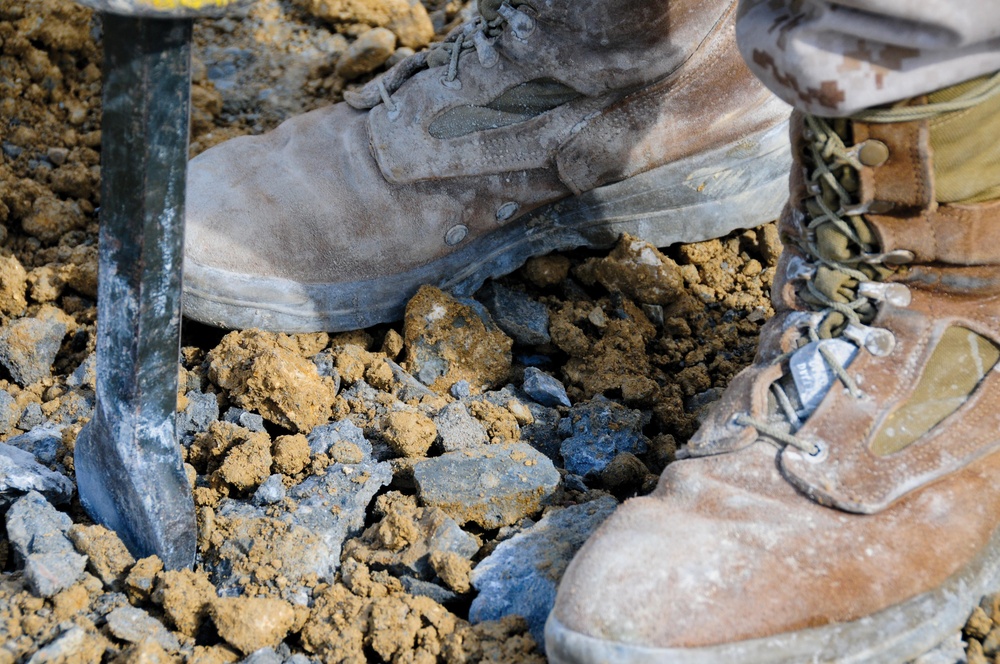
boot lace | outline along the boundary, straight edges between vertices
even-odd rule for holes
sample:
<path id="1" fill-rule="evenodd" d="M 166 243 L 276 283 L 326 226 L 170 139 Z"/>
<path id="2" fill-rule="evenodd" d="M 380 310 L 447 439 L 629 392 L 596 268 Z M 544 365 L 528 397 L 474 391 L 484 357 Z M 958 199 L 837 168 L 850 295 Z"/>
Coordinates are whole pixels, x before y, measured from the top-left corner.
<path id="1" fill-rule="evenodd" d="M 962 111 L 1000 94 L 1000 73 L 996 73 L 950 101 L 910 106 L 905 105 L 867 110 L 846 119 L 826 119 L 806 115 L 804 129 L 807 197 L 800 212 L 808 218 L 803 236 L 791 240 L 802 252 L 806 259 L 793 258 L 789 265 L 789 279 L 800 282 L 796 295 L 810 310 L 790 315 L 787 324 L 805 330 L 798 348 L 775 358 L 774 362 L 790 364 L 809 344 L 823 364 L 852 397 L 859 399 L 865 396 L 846 368 L 861 349 L 879 357 L 891 354 L 896 340 L 890 331 L 870 326 L 882 301 L 901 308 L 910 304 L 910 292 L 904 285 L 886 280 L 903 265 L 913 260 L 913 254 L 905 249 L 880 254 L 875 236 L 861 215 L 876 211 L 857 202 L 858 174 L 862 167 L 859 155 L 865 144 L 847 146 L 844 142 L 851 120 L 873 123 L 888 123 L 930 120 L 948 113 Z M 818 459 L 823 451 L 817 444 L 795 435 L 818 405 L 818 399 L 804 405 L 797 381 L 788 380 L 789 370 L 769 387 L 775 403 L 766 421 L 742 412 L 736 415 L 735 424 L 752 427 L 780 445 L 791 445 Z M 838 340 L 839 346 L 824 344 L 824 340 Z M 819 394 L 820 400 L 832 385 Z"/>
<path id="2" fill-rule="evenodd" d="M 420 71 L 436 67 L 446 67 L 441 79 L 442 85 L 452 89 L 461 89 L 459 71 L 463 55 L 475 52 L 481 65 L 489 69 L 498 63 L 500 55 L 495 45 L 497 40 L 508 26 L 515 39 L 525 41 L 536 29 L 536 20 L 521 8 L 529 5 L 511 0 L 479 0 L 480 11 L 476 18 L 453 30 L 443 41 L 435 43 L 426 51 L 410 56 L 357 92 L 345 93 L 345 101 L 355 108 L 369 109 L 381 103 L 385 105 L 391 119 L 399 115 L 399 106 L 392 96 L 407 80 Z M 488 19 L 483 16 L 493 16 Z"/>
<path id="3" fill-rule="evenodd" d="M 904 285 L 884 281 L 902 265 L 913 258 L 910 252 L 879 253 L 874 235 L 861 215 L 869 210 L 858 204 L 858 173 L 863 167 L 858 155 L 861 146 L 847 146 L 843 139 L 848 127 L 847 120 L 830 120 L 806 115 L 804 128 L 807 196 L 802 209 L 807 219 L 802 236 L 789 240 L 800 249 L 805 259 L 794 257 L 788 266 L 790 280 L 798 283 L 797 295 L 809 310 L 790 315 L 788 324 L 804 331 L 798 348 L 775 358 L 776 363 L 790 361 L 808 344 L 832 375 L 852 397 L 859 399 L 864 396 L 857 383 L 847 372 L 847 367 L 861 348 L 877 356 L 886 356 L 894 349 L 895 339 L 890 331 L 870 326 L 879 302 L 887 301 L 896 306 L 909 305 L 910 293 Z M 733 421 L 742 426 L 749 426 L 780 444 L 793 446 L 814 457 L 822 453 L 818 445 L 797 436 L 796 432 L 815 408 L 805 404 L 793 381 L 782 379 L 770 385 L 775 407 L 766 421 L 745 413 L 738 414 Z M 821 342 L 832 339 L 850 343 L 837 348 Z"/>

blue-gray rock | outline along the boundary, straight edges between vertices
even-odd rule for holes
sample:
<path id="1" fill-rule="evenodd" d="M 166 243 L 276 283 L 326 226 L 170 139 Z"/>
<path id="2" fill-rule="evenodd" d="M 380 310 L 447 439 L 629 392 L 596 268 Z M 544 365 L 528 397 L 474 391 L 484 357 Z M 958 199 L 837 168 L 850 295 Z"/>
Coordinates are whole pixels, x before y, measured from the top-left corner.
<path id="1" fill-rule="evenodd" d="M 345 441 L 358 446 L 366 458 L 372 456 L 372 445 L 365 437 L 362 429 L 349 420 L 346 419 L 315 427 L 307 437 L 312 454 L 326 454 L 334 444 L 340 441 Z"/>
<path id="2" fill-rule="evenodd" d="M 450 590 L 432 582 L 423 580 L 412 576 L 401 576 L 400 580 L 405 591 L 413 595 L 425 596 L 433 600 L 439 604 L 443 604 L 457 598 L 457 594 Z"/>
<path id="3" fill-rule="evenodd" d="M 527 444 L 517 443 L 508 445 L 489 445 L 478 449 L 449 453 L 414 464 L 414 477 L 422 504 L 438 507 L 461 523 L 473 522 L 488 529 L 509 525 L 538 510 L 543 499 L 552 494 L 559 481 L 559 474 L 549 459 Z"/>
<path id="4" fill-rule="evenodd" d="M 462 402 L 457 401 L 449 404 L 440 410 L 433 418 L 443 448 L 446 452 L 450 452 L 478 447 L 489 443 L 489 437 L 485 428 L 482 423 L 471 415 L 466 407 Z"/>
<path id="5" fill-rule="evenodd" d="M 316 367 L 318 374 L 322 377 L 329 377 L 333 379 L 334 383 L 334 387 L 333 391 L 334 395 L 339 393 L 342 381 L 341 377 L 335 366 L 335 358 L 331 349 L 325 349 L 311 358 L 311 360 Z"/>
<path id="6" fill-rule="evenodd" d="M 527 395 L 540 404 L 551 407 L 560 406 L 571 406 L 566 390 L 561 381 L 533 367 L 527 367 L 524 373 L 523 390 Z"/>
<path id="7" fill-rule="evenodd" d="M 0 145 L 0 148 L 4 154 L 12 159 L 15 159 L 23 153 L 24 149 L 21 147 L 7 141 L 3 141 Z"/>
<path id="8" fill-rule="evenodd" d="M 42 597 L 50 597 L 71 586 L 82 576 L 87 562 L 87 557 L 77 553 L 66 534 L 72 523 L 69 516 L 55 509 L 40 493 L 32 491 L 13 503 L 6 515 L 7 535 L 15 553 L 15 561 L 24 567 L 24 573 L 29 589 L 35 594 Z"/>
<path id="9" fill-rule="evenodd" d="M 21 318 L 8 323 L 0 329 L 0 363 L 8 370 L 15 382 L 22 386 L 30 385 L 51 375 L 51 368 L 67 330 L 66 324 L 51 317 Z"/>
<path id="10" fill-rule="evenodd" d="M 563 476 L 563 481 L 564 485 L 567 490 L 583 492 L 587 492 L 589 489 L 581 476 L 570 473 Z"/>
<path id="11" fill-rule="evenodd" d="M 220 411 L 217 396 L 212 393 L 205 393 L 195 390 L 191 390 L 186 393 L 187 407 L 177 415 L 177 431 L 178 435 L 194 434 L 206 431 L 211 423 L 218 420 Z"/>
<path id="12" fill-rule="evenodd" d="M 639 411 L 627 408 L 598 395 L 592 401 L 576 404 L 559 424 L 560 435 L 566 436 L 560 448 L 566 470 L 577 475 L 585 476 L 602 471 L 618 453 L 643 454 L 648 448 L 648 440 L 642 433 L 642 429 L 648 421 L 648 416 Z"/>
<path id="13" fill-rule="evenodd" d="M 45 420 L 40 404 L 36 402 L 31 402 L 25 406 L 17 423 L 17 427 L 23 431 L 28 431 L 40 426 Z"/>
<path id="14" fill-rule="evenodd" d="M 172 633 L 158 620 L 143 610 L 129 605 L 113 609 L 106 617 L 108 629 L 114 637 L 130 643 L 137 644 L 147 639 L 151 640 L 168 652 L 176 652 L 181 647 L 177 636 Z"/>
<path id="15" fill-rule="evenodd" d="M 74 491 L 74 484 L 65 476 L 60 473 L 52 471 L 37 462 L 33 454 L 7 444 L 0 443 L 0 512 L 5 511 L 13 502 L 29 492 L 37 492 L 55 504 L 62 504 L 69 501 Z"/>
<path id="16" fill-rule="evenodd" d="M 424 397 L 435 397 L 437 395 L 398 364 L 392 360 L 386 359 L 385 362 L 389 365 L 396 383 L 395 392 L 396 396 L 400 401 L 407 402 L 414 399 L 418 400 Z"/>
<path id="17" fill-rule="evenodd" d="M 92 352 L 66 379 L 66 386 L 73 388 L 85 388 L 94 389 L 96 378 L 96 353 Z"/>
<path id="18" fill-rule="evenodd" d="M 545 354 L 533 353 L 519 353 L 514 356 L 515 363 L 525 366 L 542 367 L 548 367 L 553 365 L 553 358 Z"/>
<path id="19" fill-rule="evenodd" d="M 471 582 L 479 593 L 470 607 L 469 620 L 473 623 L 499 619 L 510 614 L 523 616 L 540 647 L 544 647 L 544 624 L 554 602 L 558 583 L 573 556 L 591 534 L 616 509 L 617 501 L 606 496 L 593 501 L 548 513 L 535 525 L 503 542 L 471 572 Z"/>
<path id="20" fill-rule="evenodd" d="M 0 434 L 5 434 L 9 433 L 16 423 L 19 418 L 19 414 L 15 399 L 6 391 L 0 389 Z"/>
<path id="21" fill-rule="evenodd" d="M 286 497 L 286 491 L 281 474 L 273 474 L 266 479 L 257 489 L 252 497 L 251 502 L 257 506 L 274 504 L 279 502 Z"/>
<path id="22" fill-rule="evenodd" d="M 274 647 L 266 647 L 255 651 L 242 660 L 240 664 L 283 664 L 284 658 L 275 651 Z"/>
<path id="23" fill-rule="evenodd" d="M 329 466 L 323 476 L 312 476 L 287 491 L 287 496 L 297 502 L 296 509 L 281 518 L 290 523 L 301 526 L 318 535 L 328 547 L 331 558 L 330 563 L 335 571 L 339 563 L 342 544 L 349 537 L 359 534 L 364 528 L 367 507 L 377 492 L 392 481 L 392 471 L 389 463 L 368 461 L 350 465 L 338 463 Z"/>
<path id="24" fill-rule="evenodd" d="M 648 320 L 655 326 L 659 328 L 663 328 L 665 317 L 663 306 L 656 304 L 647 304 L 643 303 L 641 307 Z"/>
<path id="25" fill-rule="evenodd" d="M 263 416 L 256 413 L 252 413 L 237 407 L 230 407 L 223 416 L 224 421 L 236 424 L 253 432 L 261 432 L 265 431 Z"/>
<path id="26" fill-rule="evenodd" d="M 477 294 L 490 312 L 498 326 L 519 344 L 529 346 L 544 345 L 551 341 L 549 333 L 549 313 L 546 306 L 519 291 L 512 290 L 496 283 L 490 283 Z"/>
<path id="27" fill-rule="evenodd" d="M 117 608 L 130 605 L 127 597 L 123 592 L 106 592 L 99 595 L 90 603 L 92 620 L 97 623 L 97 619 L 102 618 Z"/>
<path id="28" fill-rule="evenodd" d="M 471 386 L 469 382 L 463 379 L 453 384 L 449 389 L 449 393 L 456 399 L 462 399 L 471 395 Z"/>
<path id="29" fill-rule="evenodd" d="M 358 464 L 331 464 L 323 476 L 313 476 L 286 491 L 286 496 L 294 502 L 290 510 L 270 508 L 266 514 L 263 509 L 241 500 L 226 499 L 220 502 L 217 512 L 219 517 L 243 521 L 240 535 L 225 542 L 204 561 L 215 585 L 225 592 L 236 591 L 239 583 L 232 568 L 245 565 L 247 556 L 258 546 L 269 546 L 272 550 L 268 553 L 283 561 L 282 573 L 290 584 L 282 590 L 282 597 L 297 604 L 308 602 L 308 593 L 304 585 L 311 574 L 323 582 L 331 582 L 339 566 L 344 540 L 359 534 L 364 526 L 367 507 L 378 490 L 392 481 L 391 465 L 386 462 L 375 462 L 369 458 Z M 254 532 L 273 530 L 275 520 L 283 522 L 290 528 L 279 542 L 256 542 Z"/>
<path id="30" fill-rule="evenodd" d="M 562 439 L 558 432 L 558 427 L 562 418 L 556 409 L 539 404 L 529 399 L 524 403 L 533 416 L 533 422 L 521 426 L 521 440 L 528 443 L 554 461 L 561 464 L 562 460 L 560 450 Z"/>
<path id="31" fill-rule="evenodd" d="M 89 390 L 74 389 L 65 393 L 59 400 L 58 407 L 48 416 L 48 424 L 63 427 L 85 419 L 89 419 L 92 415 L 94 406 L 94 393 Z"/>
<path id="32" fill-rule="evenodd" d="M 69 622 L 72 626 L 62 632 L 37 652 L 28 660 L 28 664 L 40 664 L 52 662 L 68 662 L 79 661 L 81 653 L 86 651 L 88 642 L 95 637 L 88 635 L 84 629 Z"/>
<path id="33" fill-rule="evenodd" d="M 62 443 L 62 434 L 59 428 L 51 426 L 44 426 L 35 428 L 21 435 L 8 439 L 7 444 L 32 454 L 39 463 L 49 465 L 55 462 L 58 451 Z"/>
<path id="34" fill-rule="evenodd" d="M 318 664 L 318 660 L 311 659 L 305 655 L 299 653 L 293 654 L 284 660 L 284 664 Z"/>

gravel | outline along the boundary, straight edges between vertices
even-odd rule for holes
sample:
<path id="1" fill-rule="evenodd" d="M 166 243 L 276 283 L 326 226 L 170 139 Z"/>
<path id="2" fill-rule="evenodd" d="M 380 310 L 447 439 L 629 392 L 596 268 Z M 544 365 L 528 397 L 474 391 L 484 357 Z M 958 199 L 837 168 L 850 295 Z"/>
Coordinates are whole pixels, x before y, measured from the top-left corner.
<path id="1" fill-rule="evenodd" d="M 130 643 L 139 643 L 147 639 L 152 640 L 165 650 L 171 653 L 180 649 L 179 639 L 173 634 L 158 620 L 149 615 L 146 611 L 130 606 L 121 606 L 110 612 L 106 617 L 109 631 L 117 638 Z"/>
<path id="2" fill-rule="evenodd" d="M 759 327 L 772 312 L 768 300 L 779 247 L 774 226 L 660 251 L 629 237 L 609 251 L 579 251 L 537 258 L 470 297 L 456 299 L 429 287 L 416 294 L 402 323 L 337 334 L 225 333 L 187 324 L 182 342 L 182 404 L 178 423 L 199 520 L 199 558 L 190 572 L 164 572 L 157 558 L 134 560 L 115 535 L 91 524 L 73 501 L 72 445 L 93 407 L 100 146 L 100 52 L 89 12 L 65 0 L 0 0 L 0 51 L 9 75 L 0 78 L 4 134 L 0 181 L 0 511 L 7 524 L 0 541 L 0 661 L 234 661 L 292 664 L 325 661 L 543 662 L 536 640 L 560 575 L 575 548 L 620 499 L 652 490 L 655 478 L 738 370 L 753 360 Z M 339 99 L 345 84 L 335 67 L 371 66 L 344 54 L 364 33 L 388 52 L 388 30 L 397 36 L 388 64 L 406 55 L 399 16 L 344 15 L 334 24 L 309 13 L 308 7 L 335 4 L 257 0 L 238 17 L 199 21 L 195 29 L 192 154 L 230 137 L 265 131 L 288 116 Z M 409 12 L 444 33 L 459 16 L 459 2 L 379 0 L 394 13 Z M 990 598 L 964 636 L 972 654 L 994 651 L 1000 624 Z M 398 444 L 413 421 L 437 436 L 416 446 L 387 444 L 385 421 L 396 422 Z M 921 664 L 949 664 L 962 656 L 958 636 L 921 659 Z M 285 379 L 294 365 L 309 381 Z"/>

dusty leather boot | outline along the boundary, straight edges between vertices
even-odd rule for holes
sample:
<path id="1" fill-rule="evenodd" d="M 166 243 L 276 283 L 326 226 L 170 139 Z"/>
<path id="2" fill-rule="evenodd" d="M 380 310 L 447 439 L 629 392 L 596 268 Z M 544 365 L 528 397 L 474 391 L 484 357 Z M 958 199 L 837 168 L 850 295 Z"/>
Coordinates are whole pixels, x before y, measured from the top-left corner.
<path id="1" fill-rule="evenodd" d="M 563 578 L 546 630 L 547 655 L 553 663 L 905 662 L 958 631 L 982 595 L 1000 585 L 1000 201 L 941 204 L 937 180 L 958 192 L 977 174 L 961 179 L 935 168 L 933 142 L 944 159 L 962 153 L 975 160 L 973 145 L 993 132 L 956 132 L 930 105 L 870 114 L 871 121 L 826 120 L 797 113 L 792 118 L 793 155 L 791 200 L 780 222 L 785 245 L 774 287 L 775 317 L 765 325 L 755 363 L 737 376 L 678 461 L 667 467 L 653 495 L 625 502 L 580 551 Z M 963 194 L 966 201 L 998 196 L 995 181 Z M 987 115 L 996 125 L 1000 110 L 995 96 Z"/>
<path id="2" fill-rule="evenodd" d="M 481 17 L 453 32 L 446 41 L 408 59 L 339 104 L 294 118 L 264 136 L 238 138 L 203 153 L 189 164 L 184 314 L 200 321 L 231 328 L 258 327 L 288 331 L 353 329 L 400 317 L 406 302 L 419 286 L 428 282 L 462 295 L 473 292 L 486 278 L 511 272 L 531 256 L 574 246 L 607 246 L 625 231 L 661 246 L 680 241 L 697 241 L 776 218 L 787 194 L 787 108 L 748 72 L 735 46 L 732 0 L 503 0 L 480 0 Z"/>

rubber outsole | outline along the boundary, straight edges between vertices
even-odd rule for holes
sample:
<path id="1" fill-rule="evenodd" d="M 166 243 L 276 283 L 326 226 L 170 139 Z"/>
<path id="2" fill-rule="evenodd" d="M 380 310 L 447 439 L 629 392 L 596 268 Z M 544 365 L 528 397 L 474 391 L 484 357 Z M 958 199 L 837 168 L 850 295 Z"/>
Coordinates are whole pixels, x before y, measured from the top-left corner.
<path id="1" fill-rule="evenodd" d="M 927 652 L 961 629 L 981 597 L 1000 587 L 1000 529 L 997 529 L 985 550 L 967 566 L 953 575 L 940 587 L 853 622 L 840 623 L 757 639 L 698 648 L 649 648 L 600 639 L 570 630 L 551 614 L 545 628 L 546 654 L 551 664 L 715 664 L 719 662 L 739 662 L 743 664 L 837 663 L 842 664 L 896 664 L 909 661 Z"/>
<path id="2" fill-rule="evenodd" d="M 533 211 L 441 259 L 409 271 L 366 281 L 306 284 L 284 279 L 236 273 L 188 261 L 184 271 L 184 314 L 192 319 L 224 328 L 243 329 L 253 327 L 286 332 L 335 331 L 360 328 L 401 318 L 406 304 L 421 285 L 430 283 L 459 296 L 473 293 L 486 279 L 510 273 L 532 256 L 579 247 L 603 248 L 611 246 L 626 232 L 662 248 L 678 242 L 696 242 L 718 237 L 740 228 L 753 228 L 776 218 L 788 197 L 788 177 L 791 161 L 786 122 L 724 147 L 701 153 Z"/>

